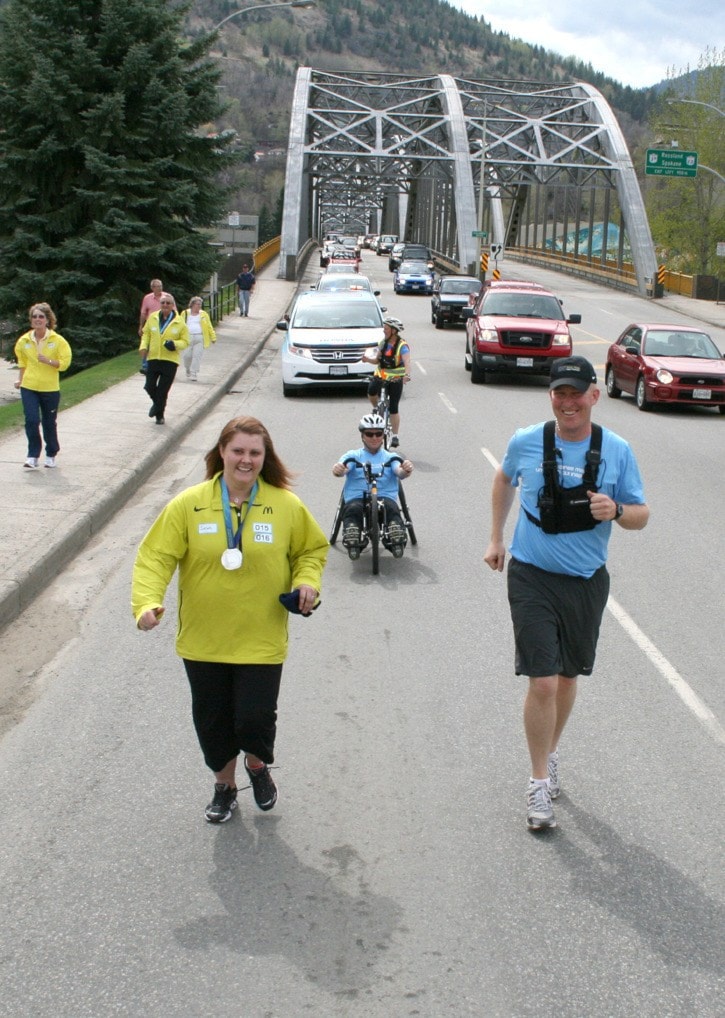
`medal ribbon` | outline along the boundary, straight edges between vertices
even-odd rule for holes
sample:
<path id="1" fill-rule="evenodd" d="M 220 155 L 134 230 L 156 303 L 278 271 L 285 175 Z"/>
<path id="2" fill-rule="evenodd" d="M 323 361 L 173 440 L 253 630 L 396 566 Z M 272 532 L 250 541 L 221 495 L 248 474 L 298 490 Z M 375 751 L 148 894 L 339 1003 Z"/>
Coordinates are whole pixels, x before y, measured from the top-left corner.
<path id="1" fill-rule="evenodd" d="M 241 543 L 242 531 L 244 523 L 254 502 L 258 489 L 258 483 L 256 480 L 251 491 L 247 505 L 247 510 L 242 518 L 240 508 L 240 521 L 238 530 L 234 535 L 231 513 L 231 508 L 228 489 L 225 481 L 222 475 L 220 479 L 222 500 L 222 504 L 228 548 L 233 549 L 239 547 L 241 550 Z"/>

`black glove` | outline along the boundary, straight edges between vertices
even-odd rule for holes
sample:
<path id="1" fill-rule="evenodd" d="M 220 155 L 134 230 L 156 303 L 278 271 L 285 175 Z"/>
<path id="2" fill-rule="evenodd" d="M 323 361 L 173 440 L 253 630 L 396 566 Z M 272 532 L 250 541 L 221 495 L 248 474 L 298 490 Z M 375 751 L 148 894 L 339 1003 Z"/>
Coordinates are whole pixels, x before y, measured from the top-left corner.
<path id="1" fill-rule="evenodd" d="M 145 360 L 143 360 L 140 365 L 139 369 L 140 373 L 147 374 L 147 364 Z"/>
<path id="2" fill-rule="evenodd" d="M 170 351 L 175 351 L 176 347 L 173 340 L 168 340 L 164 342 L 164 348 Z"/>
<path id="3" fill-rule="evenodd" d="M 309 617 L 311 612 L 302 613 L 299 607 L 299 588 L 295 588 L 293 591 L 279 595 L 279 601 L 290 613 L 301 614 L 305 617 Z M 318 599 L 317 603 L 313 606 L 312 611 L 316 610 L 322 602 Z"/>

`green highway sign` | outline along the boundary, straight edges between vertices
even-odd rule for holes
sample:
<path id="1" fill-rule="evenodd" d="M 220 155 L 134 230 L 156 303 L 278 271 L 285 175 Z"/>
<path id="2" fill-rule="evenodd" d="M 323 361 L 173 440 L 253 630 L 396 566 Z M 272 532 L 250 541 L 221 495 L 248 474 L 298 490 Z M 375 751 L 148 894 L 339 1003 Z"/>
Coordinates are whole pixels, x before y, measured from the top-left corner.
<path id="1" fill-rule="evenodd" d="M 689 177 L 697 176 L 698 153 L 669 148 L 667 149 L 647 149 L 646 158 L 645 175 Z"/>
<path id="2" fill-rule="evenodd" d="M 473 230 L 475 231 L 472 231 L 472 237 L 487 238 L 488 235 L 486 231 L 477 230 Z"/>

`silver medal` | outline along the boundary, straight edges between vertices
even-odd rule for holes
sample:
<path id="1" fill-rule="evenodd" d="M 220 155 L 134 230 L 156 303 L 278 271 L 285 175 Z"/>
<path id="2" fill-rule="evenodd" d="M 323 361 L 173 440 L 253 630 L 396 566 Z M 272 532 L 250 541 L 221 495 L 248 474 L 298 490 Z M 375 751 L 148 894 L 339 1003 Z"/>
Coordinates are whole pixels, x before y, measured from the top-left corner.
<path id="1" fill-rule="evenodd" d="M 241 550 L 237 548 L 227 548 L 223 553 L 221 557 L 221 563 L 224 568 L 231 571 L 234 570 L 239 569 L 242 565 L 243 558 Z"/>

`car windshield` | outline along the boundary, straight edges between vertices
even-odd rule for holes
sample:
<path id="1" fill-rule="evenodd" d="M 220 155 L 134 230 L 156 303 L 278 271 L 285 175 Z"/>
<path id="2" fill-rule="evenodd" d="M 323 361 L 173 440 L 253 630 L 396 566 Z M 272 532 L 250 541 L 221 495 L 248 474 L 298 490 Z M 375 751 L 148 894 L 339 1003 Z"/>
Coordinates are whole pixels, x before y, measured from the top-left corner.
<path id="1" fill-rule="evenodd" d="M 487 315 L 544 319 L 563 320 L 564 316 L 560 303 L 554 296 L 546 295 L 535 295 L 520 293 L 513 293 L 491 292 L 484 300 L 482 308 L 482 314 Z"/>
<path id="2" fill-rule="evenodd" d="M 399 273 L 423 274 L 427 275 L 430 273 L 426 263 L 422 261 L 405 261 L 400 264 Z"/>
<path id="3" fill-rule="evenodd" d="M 382 318 L 376 302 L 367 300 L 363 303 L 338 301 L 333 303 L 295 308 L 290 326 L 295 329 L 360 329 L 382 327 Z M 334 300 L 331 295 L 330 301 Z"/>
<path id="4" fill-rule="evenodd" d="M 472 292 L 477 292 L 480 288 L 480 283 L 469 279 L 455 279 L 451 280 L 446 280 L 441 283 L 440 290 L 441 293 L 457 294 L 468 294 Z"/>
<path id="5" fill-rule="evenodd" d="M 669 330 L 650 330 L 646 336 L 642 352 L 648 356 L 685 357 L 719 359 L 721 355 L 711 338 L 707 334 L 699 332 L 680 332 Z"/>
<path id="6" fill-rule="evenodd" d="M 363 290 L 371 290 L 371 285 L 367 278 L 360 276 L 350 276 L 335 273 L 331 276 L 324 276 L 319 280 L 318 289 L 322 291 L 329 290 L 342 290 L 346 289 Z"/>

